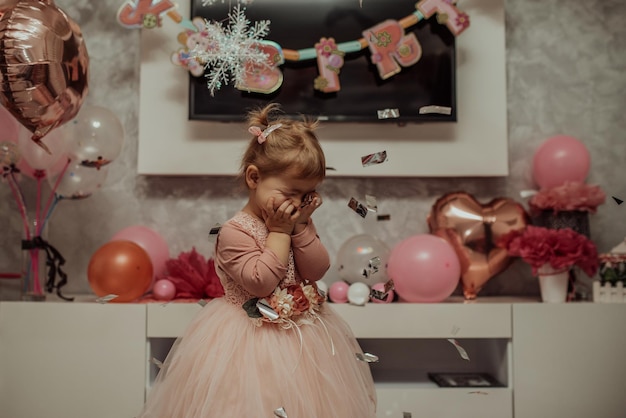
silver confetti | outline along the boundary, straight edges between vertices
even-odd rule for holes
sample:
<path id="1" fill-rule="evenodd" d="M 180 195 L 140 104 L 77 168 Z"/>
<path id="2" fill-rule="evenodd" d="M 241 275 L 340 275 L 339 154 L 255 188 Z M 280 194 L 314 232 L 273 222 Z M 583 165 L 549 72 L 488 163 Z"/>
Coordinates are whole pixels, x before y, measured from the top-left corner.
<path id="1" fill-rule="evenodd" d="M 98 297 L 95 301 L 101 304 L 105 304 L 114 299 L 118 297 L 118 295 L 114 294 L 110 294 L 100 297 Z"/>
<path id="2" fill-rule="evenodd" d="M 200 299 L 197 303 L 202 307 L 206 306 L 207 303 L 208 302 L 203 299 Z"/>
<path id="3" fill-rule="evenodd" d="M 412 413 L 408 412 L 403 412 L 403 418 L 412 418 Z"/>
<path id="4" fill-rule="evenodd" d="M 386 301 L 390 291 L 394 289 L 394 285 L 392 280 L 388 280 L 384 285 L 384 290 L 382 291 L 374 289 L 370 289 L 370 297 L 378 300 L 385 301 Z"/>
<path id="5" fill-rule="evenodd" d="M 377 200 L 375 196 L 365 194 L 366 205 L 368 209 L 369 210 L 373 212 L 377 212 L 378 209 L 377 204 Z"/>
<path id="6" fill-rule="evenodd" d="M 368 209 L 354 198 L 351 198 L 348 204 L 349 207 L 353 210 L 360 216 L 363 218 L 365 218 L 368 212 Z"/>
<path id="7" fill-rule="evenodd" d="M 450 115 L 452 111 L 452 107 L 439 106 L 435 105 L 432 105 L 428 106 L 424 106 L 419 108 L 419 114 L 437 114 Z"/>
<path id="8" fill-rule="evenodd" d="M 209 230 L 208 238 L 210 242 L 214 242 L 221 229 L 221 225 L 217 224 Z"/>
<path id="9" fill-rule="evenodd" d="M 282 406 L 274 411 L 274 415 L 277 417 L 282 418 L 288 418 L 287 414 L 284 408 Z"/>
<path id="10" fill-rule="evenodd" d="M 451 338 L 447 340 L 453 345 L 454 345 L 462 359 L 469 361 L 470 361 L 470 359 L 466 351 L 459 343 L 456 339 Z"/>
<path id="11" fill-rule="evenodd" d="M 386 109 L 382 109 L 377 111 L 378 119 L 385 119 L 398 118 L 400 117 L 399 110 L 400 109 L 394 108 L 392 109 L 388 108 Z"/>
<path id="12" fill-rule="evenodd" d="M 153 357 L 151 360 L 151 363 L 155 364 L 159 369 L 162 369 L 163 365 L 163 363 L 159 360 Z"/>
<path id="13" fill-rule="evenodd" d="M 384 151 L 382 151 L 371 154 L 366 155 L 361 157 L 362 166 L 365 167 L 373 165 L 380 164 L 386 161 L 387 159 L 387 154 L 385 149 Z"/>
<path id="14" fill-rule="evenodd" d="M 258 308 L 260 313 L 265 317 L 271 320 L 275 320 L 279 318 L 279 314 L 271 307 L 265 299 L 260 299 L 256 304 L 257 308 Z"/>
<path id="15" fill-rule="evenodd" d="M 368 363 L 374 363 L 379 361 L 379 360 L 378 356 L 368 353 L 361 353 L 357 352 L 356 355 L 357 360 L 362 361 Z"/>

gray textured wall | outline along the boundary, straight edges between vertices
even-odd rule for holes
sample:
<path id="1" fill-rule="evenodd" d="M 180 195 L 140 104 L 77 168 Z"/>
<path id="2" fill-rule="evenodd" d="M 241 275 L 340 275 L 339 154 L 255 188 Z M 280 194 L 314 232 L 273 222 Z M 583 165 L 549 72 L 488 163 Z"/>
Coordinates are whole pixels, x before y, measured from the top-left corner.
<path id="1" fill-rule="evenodd" d="M 625 163 L 626 53 L 626 2 L 622 0 L 507 0 L 506 5 L 506 28 L 510 175 L 505 178 L 328 179 L 322 187 L 325 203 L 315 217 L 320 234 L 333 255 L 350 236 L 364 232 L 375 234 L 391 247 L 409 235 L 427 232 L 426 217 L 436 199 L 447 192 L 464 190 L 484 202 L 500 195 L 521 201 L 519 191 L 531 188 L 530 164 L 535 148 L 550 135 L 565 134 L 584 140 L 592 156 L 592 167 L 588 182 L 601 185 L 609 197 L 607 201 L 591 219 L 592 236 L 601 251 L 606 251 L 626 237 L 626 204 L 619 206 L 611 199 L 612 195 L 626 199 Z M 136 175 L 139 88 L 139 31 L 122 29 L 114 18 L 123 0 L 58 0 L 57 4 L 78 22 L 83 31 L 90 56 L 91 74 L 87 103 L 110 108 L 119 116 L 125 127 L 126 139 L 122 154 L 111 166 L 106 185 L 89 198 L 79 201 L 61 201 L 50 220 L 49 239 L 67 259 L 66 269 L 71 279 L 65 293 L 90 293 L 85 271 L 91 255 L 115 233 L 124 227 L 141 224 L 157 230 L 168 242 L 172 256 L 195 247 L 207 256 L 212 255 L 212 246 L 206 238 L 208 228 L 228 218 L 243 205 L 245 197 L 234 186 L 231 178 L 195 177 L 144 177 Z M 0 272 L 20 269 L 20 219 L 7 184 L 0 183 Z M 481 295 L 507 295 L 538 294 L 538 287 L 527 266 L 518 261 L 505 272 L 490 280 Z M 346 205 L 349 197 L 373 194 L 378 198 L 380 212 L 391 214 L 391 221 L 375 223 L 351 214 Z M 0 299 L 15 299 L 19 296 L 14 282 L 1 280 Z M 25 195 L 34 196 L 33 180 L 22 180 Z M 329 283 L 337 278 L 334 265 L 327 278 Z"/>

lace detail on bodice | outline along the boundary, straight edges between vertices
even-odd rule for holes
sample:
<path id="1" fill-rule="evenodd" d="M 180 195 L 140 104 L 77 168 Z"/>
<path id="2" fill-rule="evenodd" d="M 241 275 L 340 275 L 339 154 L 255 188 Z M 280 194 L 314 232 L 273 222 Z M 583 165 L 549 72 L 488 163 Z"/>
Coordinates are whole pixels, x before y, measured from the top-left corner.
<path id="1" fill-rule="evenodd" d="M 239 212 L 229 221 L 239 225 L 253 237 L 260 248 L 265 248 L 267 237 L 269 232 L 265 224 L 260 220 L 244 212 Z M 221 269 L 216 269 L 225 293 L 223 297 L 226 301 L 236 305 L 240 305 L 255 296 L 245 290 L 230 277 L 226 276 Z M 295 264 L 292 250 L 290 250 L 286 276 L 279 282 L 279 287 L 283 288 L 300 282 L 296 277 L 295 270 Z"/>

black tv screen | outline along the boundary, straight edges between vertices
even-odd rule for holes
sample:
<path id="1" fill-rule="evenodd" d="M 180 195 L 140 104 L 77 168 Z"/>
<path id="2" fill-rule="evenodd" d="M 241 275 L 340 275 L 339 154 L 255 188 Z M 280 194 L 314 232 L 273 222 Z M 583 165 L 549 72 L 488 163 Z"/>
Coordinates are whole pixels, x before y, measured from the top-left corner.
<path id="1" fill-rule="evenodd" d="M 368 47 L 344 54 L 339 76 L 340 87 L 336 92 L 324 92 L 314 88 L 314 81 L 320 75 L 317 59 L 287 60 L 279 67 L 283 74 L 282 86 L 270 94 L 238 90 L 231 84 L 215 89 L 212 97 L 205 76 L 190 76 L 189 120 L 241 121 L 249 109 L 264 105 L 270 102 L 279 102 L 286 113 L 294 116 L 304 114 L 335 122 L 367 122 L 382 121 L 402 123 L 407 122 L 455 122 L 457 117 L 455 79 L 455 38 L 446 25 L 438 23 L 434 14 L 430 19 L 422 19 L 404 30 L 406 35 L 414 34 L 421 47 L 421 58 L 414 64 L 400 67 L 399 72 L 384 79 L 381 75 Z M 309 1 L 257 0 L 245 7 L 245 14 L 250 22 L 270 20 L 269 33 L 264 39 L 277 43 L 284 50 L 309 50 L 323 38 L 333 38 L 337 44 L 364 39 L 363 32 L 389 19 L 399 21 L 415 12 L 416 0 L 364 0 L 361 8 L 358 0 L 313 0 Z M 202 0 L 192 0 L 191 16 L 228 24 L 228 16 L 234 10 L 233 1 L 216 2 L 212 5 L 202 7 Z M 446 111 L 437 113 L 420 112 L 421 107 L 435 106 Z"/>

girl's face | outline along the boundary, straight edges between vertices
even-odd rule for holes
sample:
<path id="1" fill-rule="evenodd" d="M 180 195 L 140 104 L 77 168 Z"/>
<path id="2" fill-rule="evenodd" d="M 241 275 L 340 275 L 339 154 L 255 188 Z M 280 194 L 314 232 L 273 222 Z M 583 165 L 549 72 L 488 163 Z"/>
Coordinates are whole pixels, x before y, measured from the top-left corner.
<path id="1" fill-rule="evenodd" d="M 285 201 L 290 201 L 297 209 L 303 203 L 307 194 L 314 192 L 320 181 L 317 179 L 299 179 L 294 177 L 289 172 L 284 174 L 268 176 L 262 176 L 256 171 L 247 176 L 247 183 L 252 192 L 250 201 L 251 207 L 255 214 L 262 218 L 260 209 L 265 208 L 270 198 L 274 199 L 273 207 L 276 209 Z M 255 167 L 251 169 L 254 171 Z"/>

